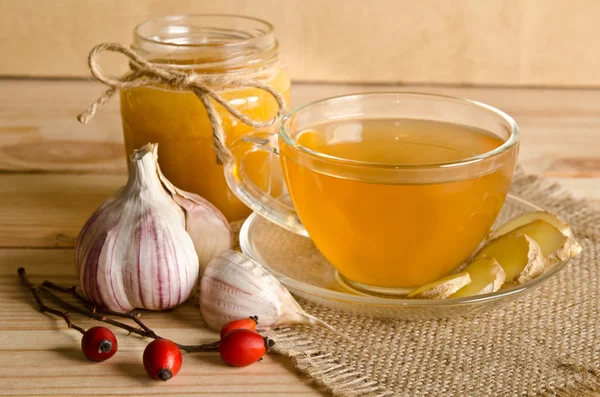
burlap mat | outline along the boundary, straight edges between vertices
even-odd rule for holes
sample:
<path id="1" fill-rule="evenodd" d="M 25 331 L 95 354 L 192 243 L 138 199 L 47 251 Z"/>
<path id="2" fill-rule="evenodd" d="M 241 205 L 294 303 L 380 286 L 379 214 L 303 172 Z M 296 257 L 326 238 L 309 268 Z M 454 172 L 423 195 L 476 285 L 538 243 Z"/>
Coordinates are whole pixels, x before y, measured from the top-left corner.
<path id="1" fill-rule="evenodd" d="M 432 321 L 402 321 L 363 317 L 320 306 L 301 300 L 302 306 L 310 313 L 326 321 L 350 337 L 351 342 L 320 328 L 296 327 L 273 331 L 271 337 L 276 340 L 275 351 L 292 358 L 297 368 L 334 396 L 504 396 L 593 395 L 600 390 L 600 264 L 600 214 L 584 201 L 573 199 L 560 187 L 541 178 L 520 173 L 515 176 L 512 192 L 550 211 L 557 213 L 572 226 L 583 248 L 582 254 L 540 288 L 518 300 L 476 316 Z"/>

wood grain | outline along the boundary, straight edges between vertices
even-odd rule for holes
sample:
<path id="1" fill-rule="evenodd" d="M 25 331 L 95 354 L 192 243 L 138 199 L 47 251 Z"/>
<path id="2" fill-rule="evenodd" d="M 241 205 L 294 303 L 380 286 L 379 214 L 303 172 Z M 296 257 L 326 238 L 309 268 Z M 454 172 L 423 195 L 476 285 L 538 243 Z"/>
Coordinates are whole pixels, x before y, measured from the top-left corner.
<path id="1" fill-rule="evenodd" d="M 99 112 L 91 124 L 84 126 L 77 122 L 76 116 L 90 105 L 103 91 L 102 85 L 89 82 L 73 82 L 0 80 L 0 170 L 9 171 L 45 172 L 125 173 L 126 166 L 117 99 L 107 105 L 106 111 Z"/>
<path id="2" fill-rule="evenodd" d="M 81 227 L 94 210 L 126 181 L 125 175 L 99 175 L 92 178 L 86 175 L 26 174 L 0 174 L 0 247 L 72 247 Z"/>
<path id="3" fill-rule="evenodd" d="M 438 83 L 462 84 L 557 85 L 599 86 L 600 77 L 597 71 L 600 60 L 596 26 L 600 15 L 600 1 L 580 0 L 574 3 L 566 0 L 466 0 L 444 1 L 376 0 L 366 5 L 363 1 L 333 0 L 250 0 L 170 0 L 114 0 L 92 1 L 70 0 L 5 0 L 0 2 L 0 48 L 5 55 L 0 62 L 0 74 L 40 76 L 89 76 L 86 60 L 89 50 L 99 42 L 113 41 L 130 44 L 133 28 L 144 20 L 170 14 L 229 13 L 253 16 L 272 21 L 280 41 L 281 57 L 294 79 L 303 81 Z M 126 65 L 122 58 L 108 57 L 106 61 L 109 70 L 122 70 Z"/>

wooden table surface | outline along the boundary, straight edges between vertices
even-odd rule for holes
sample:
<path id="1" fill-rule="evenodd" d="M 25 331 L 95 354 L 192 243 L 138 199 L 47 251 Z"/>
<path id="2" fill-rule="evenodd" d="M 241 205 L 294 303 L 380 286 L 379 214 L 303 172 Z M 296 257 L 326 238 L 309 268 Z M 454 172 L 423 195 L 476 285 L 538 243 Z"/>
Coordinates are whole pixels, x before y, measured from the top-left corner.
<path id="1" fill-rule="evenodd" d="M 7 80 L 0 81 L 0 395 L 103 395 L 134 395 L 289 396 L 320 396 L 320 392 L 303 379 L 283 357 L 269 357 L 259 364 L 240 369 L 226 367 L 215 353 L 185 354 L 183 369 L 177 377 L 166 383 L 154 381 L 147 377 L 141 363 L 141 354 L 147 341 L 118 329 L 119 353 L 105 363 L 92 363 L 83 358 L 79 348 L 80 334 L 73 330 L 67 330 L 63 320 L 38 313 L 28 292 L 19 285 L 16 273 L 18 267 L 25 266 L 33 283 L 47 279 L 64 284 L 76 284 L 72 247 L 82 224 L 96 207 L 125 182 L 125 162 L 117 100 L 111 101 L 88 126 L 80 126 L 74 118 L 103 91 L 100 85 L 89 81 Z M 522 130 L 521 163 L 526 171 L 547 176 L 563 184 L 576 196 L 589 198 L 600 207 L 600 90 L 481 88 L 405 87 L 401 90 L 434 92 L 476 99 L 501 108 L 515 117 Z M 212 341 L 216 335 L 203 327 L 198 310 L 191 304 L 169 313 L 144 314 L 145 321 L 163 336 L 190 344 Z M 399 89 L 391 86 L 356 86 L 309 84 L 297 84 L 293 91 L 293 104 L 298 105 L 318 98 L 352 92 Z M 87 327 L 95 323 L 75 316 L 77 322 Z"/>

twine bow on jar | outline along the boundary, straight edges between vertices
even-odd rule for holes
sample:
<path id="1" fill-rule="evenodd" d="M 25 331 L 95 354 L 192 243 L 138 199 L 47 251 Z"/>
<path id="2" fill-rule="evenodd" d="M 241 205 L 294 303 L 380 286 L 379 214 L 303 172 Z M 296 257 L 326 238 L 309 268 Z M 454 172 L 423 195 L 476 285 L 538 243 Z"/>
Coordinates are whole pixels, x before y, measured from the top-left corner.
<path id="1" fill-rule="evenodd" d="M 83 124 L 88 123 L 98 110 L 119 90 L 162 84 L 178 90 L 188 90 L 193 92 L 203 104 L 206 109 L 212 128 L 213 141 L 218 163 L 223 164 L 229 160 L 231 153 L 227 147 L 221 118 L 211 99 L 226 109 L 228 113 L 245 124 L 257 129 L 269 127 L 276 123 L 284 114 L 286 106 L 285 101 L 280 93 L 267 84 L 252 79 L 247 75 L 237 74 L 233 76 L 220 75 L 214 76 L 195 73 L 187 73 L 167 66 L 155 64 L 143 58 L 128 48 L 118 43 L 103 43 L 94 47 L 89 54 L 88 62 L 91 73 L 98 80 L 110 88 L 84 111 L 77 118 Z M 260 121 L 252 119 L 235 108 L 224 99 L 210 86 L 224 88 L 254 87 L 267 92 L 274 97 L 278 105 L 278 110 L 276 116 L 266 121 Z M 102 51 L 120 53 L 129 58 L 130 71 L 121 77 L 114 77 L 105 75 L 99 65 L 99 56 Z M 267 72 L 271 67 L 252 69 L 252 75 L 262 72 Z"/>

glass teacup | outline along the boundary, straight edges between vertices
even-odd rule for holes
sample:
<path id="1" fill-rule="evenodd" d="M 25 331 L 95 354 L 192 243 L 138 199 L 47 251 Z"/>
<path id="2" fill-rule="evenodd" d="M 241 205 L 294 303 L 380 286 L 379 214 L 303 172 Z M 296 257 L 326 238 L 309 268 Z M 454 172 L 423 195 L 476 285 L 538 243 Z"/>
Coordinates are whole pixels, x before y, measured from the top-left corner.
<path id="1" fill-rule="evenodd" d="M 282 120 L 278 134 L 253 136 L 237 142 L 232 149 L 236 160 L 225 166 L 227 182 L 236 195 L 254 211 L 288 230 L 311 238 L 316 246 L 337 270 L 342 280 L 354 288 L 367 292 L 390 294 L 399 293 L 446 276 L 470 256 L 485 237 L 501 208 L 510 185 L 518 154 L 518 127 L 512 118 L 498 109 L 473 101 L 437 95 L 398 92 L 349 95 L 317 101 L 291 112 Z M 294 208 L 258 188 L 247 175 L 244 168 L 244 158 L 254 151 L 268 151 L 279 155 L 286 185 Z"/>

